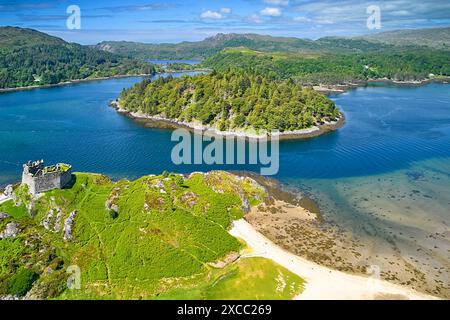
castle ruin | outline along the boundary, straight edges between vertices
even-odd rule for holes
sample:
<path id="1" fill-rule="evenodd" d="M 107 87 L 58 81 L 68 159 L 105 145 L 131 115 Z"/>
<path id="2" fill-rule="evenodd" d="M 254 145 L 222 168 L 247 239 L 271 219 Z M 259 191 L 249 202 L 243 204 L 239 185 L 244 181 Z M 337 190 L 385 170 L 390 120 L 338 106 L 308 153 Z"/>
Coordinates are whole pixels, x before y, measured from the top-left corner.
<path id="1" fill-rule="evenodd" d="M 50 166 L 44 166 L 44 160 L 29 162 L 23 165 L 22 184 L 28 185 L 30 193 L 34 195 L 55 189 L 62 189 L 70 183 L 72 179 L 71 166 L 67 164 L 61 163 Z"/>

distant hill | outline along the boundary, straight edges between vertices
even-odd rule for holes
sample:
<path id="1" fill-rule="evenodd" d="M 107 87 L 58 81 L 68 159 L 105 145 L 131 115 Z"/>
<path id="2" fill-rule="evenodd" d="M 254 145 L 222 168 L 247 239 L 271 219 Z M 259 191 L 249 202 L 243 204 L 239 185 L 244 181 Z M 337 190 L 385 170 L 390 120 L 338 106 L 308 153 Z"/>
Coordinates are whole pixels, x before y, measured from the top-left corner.
<path id="1" fill-rule="evenodd" d="M 150 64 L 133 60 L 114 54 L 73 43 L 68 43 L 61 39 L 35 30 L 12 27 L 0 27 L 0 88 L 11 88 L 35 85 L 55 84 L 70 80 L 132 74 L 149 73 L 154 72 L 154 67 Z"/>
<path id="2" fill-rule="evenodd" d="M 399 46 L 408 45 L 426 46 L 437 49 L 450 50 L 450 26 L 445 28 L 436 28 L 420 29 L 400 30 L 377 33 L 356 38 L 358 40 L 365 40 L 374 42 L 390 44 Z"/>
<path id="3" fill-rule="evenodd" d="M 0 50 L 10 50 L 16 48 L 28 46 L 41 45 L 47 44 L 48 45 L 63 45 L 67 42 L 59 38 L 31 29 L 27 29 L 15 27 L 0 27 Z"/>
<path id="4" fill-rule="evenodd" d="M 337 53 L 346 54 L 351 53 L 407 51 L 418 46 L 426 46 L 436 49 L 449 50 L 450 28 L 436 28 L 434 29 L 404 30 L 387 32 L 352 38 L 338 37 L 324 37 L 317 40 L 304 39 L 292 37 L 277 37 L 255 34 L 238 34 L 234 33 L 226 34 L 221 33 L 198 42 L 183 42 L 175 44 L 152 44 L 122 41 L 112 41 L 102 42 L 94 46 L 98 49 L 135 58 L 146 59 L 204 59 L 212 56 L 227 48 L 245 47 L 252 50 L 267 52 L 302 53 L 306 54 L 313 53 Z"/>
<path id="5" fill-rule="evenodd" d="M 114 41 L 102 42 L 95 46 L 98 49 L 120 54 L 135 58 L 148 59 L 203 59 L 218 53 L 224 49 L 229 48 L 245 47 L 254 50 L 266 52 L 313 53 L 322 52 L 332 53 L 330 52 L 348 53 L 390 49 L 392 46 L 384 44 L 375 43 L 362 39 L 351 39 L 331 37 L 323 38 L 315 41 L 307 39 L 303 39 L 290 37 L 274 37 L 265 35 L 251 34 L 219 34 L 197 42 L 183 42 L 176 44 L 149 44 L 133 42 L 120 41 L 116 42 Z"/>

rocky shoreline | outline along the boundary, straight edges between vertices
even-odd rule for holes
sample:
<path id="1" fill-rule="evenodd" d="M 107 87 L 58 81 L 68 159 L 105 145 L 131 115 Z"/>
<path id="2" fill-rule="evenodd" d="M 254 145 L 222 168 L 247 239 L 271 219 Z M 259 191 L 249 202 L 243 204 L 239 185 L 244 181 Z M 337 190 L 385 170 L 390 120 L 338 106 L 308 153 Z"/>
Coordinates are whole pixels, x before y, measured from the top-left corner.
<path id="1" fill-rule="evenodd" d="M 118 112 L 132 119 L 146 127 L 153 128 L 173 129 L 182 128 L 192 131 L 197 130 L 201 130 L 205 135 L 216 136 L 229 136 L 246 139 L 255 139 L 268 138 L 270 141 L 271 135 L 269 134 L 262 134 L 246 131 L 221 131 L 216 128 L 204 126 L 198 124 L 183 122 L 158 116 L 153 116 L 140 113 L 130 112 L 122 108 L 118 100 L 113 100 L 108 104 Z M 345 116 L 342 112 L 340 117 L 337 121 L 329 122 L 309 128 L 292 131 L 280 132 L 279 135 L 279 140 L 285 140 L 304 139 L 317 137 L 329 132 L 334 131 L 342 127 L 345 123 Z"/>

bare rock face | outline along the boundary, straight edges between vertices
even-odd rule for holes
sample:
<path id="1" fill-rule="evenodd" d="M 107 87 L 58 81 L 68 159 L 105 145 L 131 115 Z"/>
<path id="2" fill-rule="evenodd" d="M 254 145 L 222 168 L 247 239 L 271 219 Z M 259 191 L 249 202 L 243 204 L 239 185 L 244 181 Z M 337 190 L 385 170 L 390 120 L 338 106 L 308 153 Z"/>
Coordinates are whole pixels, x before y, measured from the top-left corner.
<path id="1" fill-rule="evenodd" d="M 50 226 L 53 220 L 54 211 L 52 208 L 48 213 L 46 217 L 43 219 L 42 223 L 43 227 L 47 230 L 49 230 L 51 226 Z"/>
<path id="2" fill-rule="evenodd" d="M 19 225 L 15 222 L 11 222 L 6 225 L 6 229 L 2 232 L 0 234 L 0 239 L 13 238 L 15 238 L 20 232 Z"/>
<path id="3" fill-rule="evenodd" d="M 250 212 L 250 205 L 248 200 L 246 196 L 242 194 L 241 195 L 242 205 L 242 209 L 245 214 L 248 214 L 246 213 Z"/>
<path id="4" fill-rule="evenodd" d="M 188 191 L 181 196 L 181 200 L 187 204 L 190 208 L 193 208 L 195 206 L 197 198 L 197 196 L 194 192 L 190 191 Z"/>
<path id="5" fill-rule="evenodd" d="M 63 230 L 64 232 L 64 240 L 67 241 L 72 239 L 72 230 L 74 219 L 77 213 L 77 210 L 74 210 L 65 221 Z"/>
<path id="6" fill-rule="evenodd" d="M 14 192 L 13 187 L 12 185 L 7 185 L 4 191 L 4 195 L 8 197 L 11 197 L 12 196 Z"/>
<path id="7" fill-rule="evenodd" d="M 59 231 L 61 227 L 61 224 L 62 212 L 60 208 L 55 209 L 57 210 L 56 221 L 55 219 L 54 230 L 55 232 Z"/>
<path id="8" fill-rule="evenodd" d="M 111 210 L 116 213 L 120 212 L 119 211 L 119 206 L 117 204 L 113 204 L 112 206 L 111 204 Z"/>

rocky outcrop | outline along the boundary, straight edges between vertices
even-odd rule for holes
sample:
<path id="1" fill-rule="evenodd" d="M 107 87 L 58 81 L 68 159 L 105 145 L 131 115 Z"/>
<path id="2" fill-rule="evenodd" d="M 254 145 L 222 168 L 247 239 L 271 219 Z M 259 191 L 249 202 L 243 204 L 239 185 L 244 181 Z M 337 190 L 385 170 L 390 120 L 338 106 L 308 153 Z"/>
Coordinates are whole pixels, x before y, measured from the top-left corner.
<path id="1" fill-rule="evenodd" d="M 2 220 L 10 217 L 10 215 L 4 212 L 0 212 L 0 220 Z"/>
<path id="2" fill-rule="evenodd" d="M 185 193 L 181 196 L 181 198 L 182 202 L 186 203 L 189 207 L 189 208 L 193 208 L 195 205 L 197 201 L 197 196 L 194 192 L 190 191 L 189 191 Z"/>
<path id="3" fill-rule="evenodd" d="M 7 185 L 4 191 L 4 195 L 7 197 L 11 197 L 13 195 L 14 191 L 13 186 L 11 185 Z"/>
<path id="4" fill-rule="evenodd" d="M 77 213 L 77 210 L 74 210 L 65 221 L 63 230 L 64 232 L 64 240 L 67 241 L 72 239 L 72 231 L 73 227 L 74 219 Z"/>
<path id="5" fill-rule="evenodd" d="M 46 217 L 43 219 L 42 223 L 43 227 L 47 230 L 50 230 L 52 221 L 53 221 L 54 210 L 52 208 L 48 213 Z"/>
<path id="6" fill-rule="evenodd" d="M 54 231 L 56 232 L 60 230 L 61 228 L 61 224 L 62 212 L 60 208 L 57 208 L 57 213 L 54 226 Z"/>
<path id="7" fill-rule="evenodd" d="M 0 239 L 13 238 L 15 238 L 20 232 L 19 225 L 15 222 L 11 222 L 6 225 L 6 229 L 2 232 L 0 234 Z"/>

